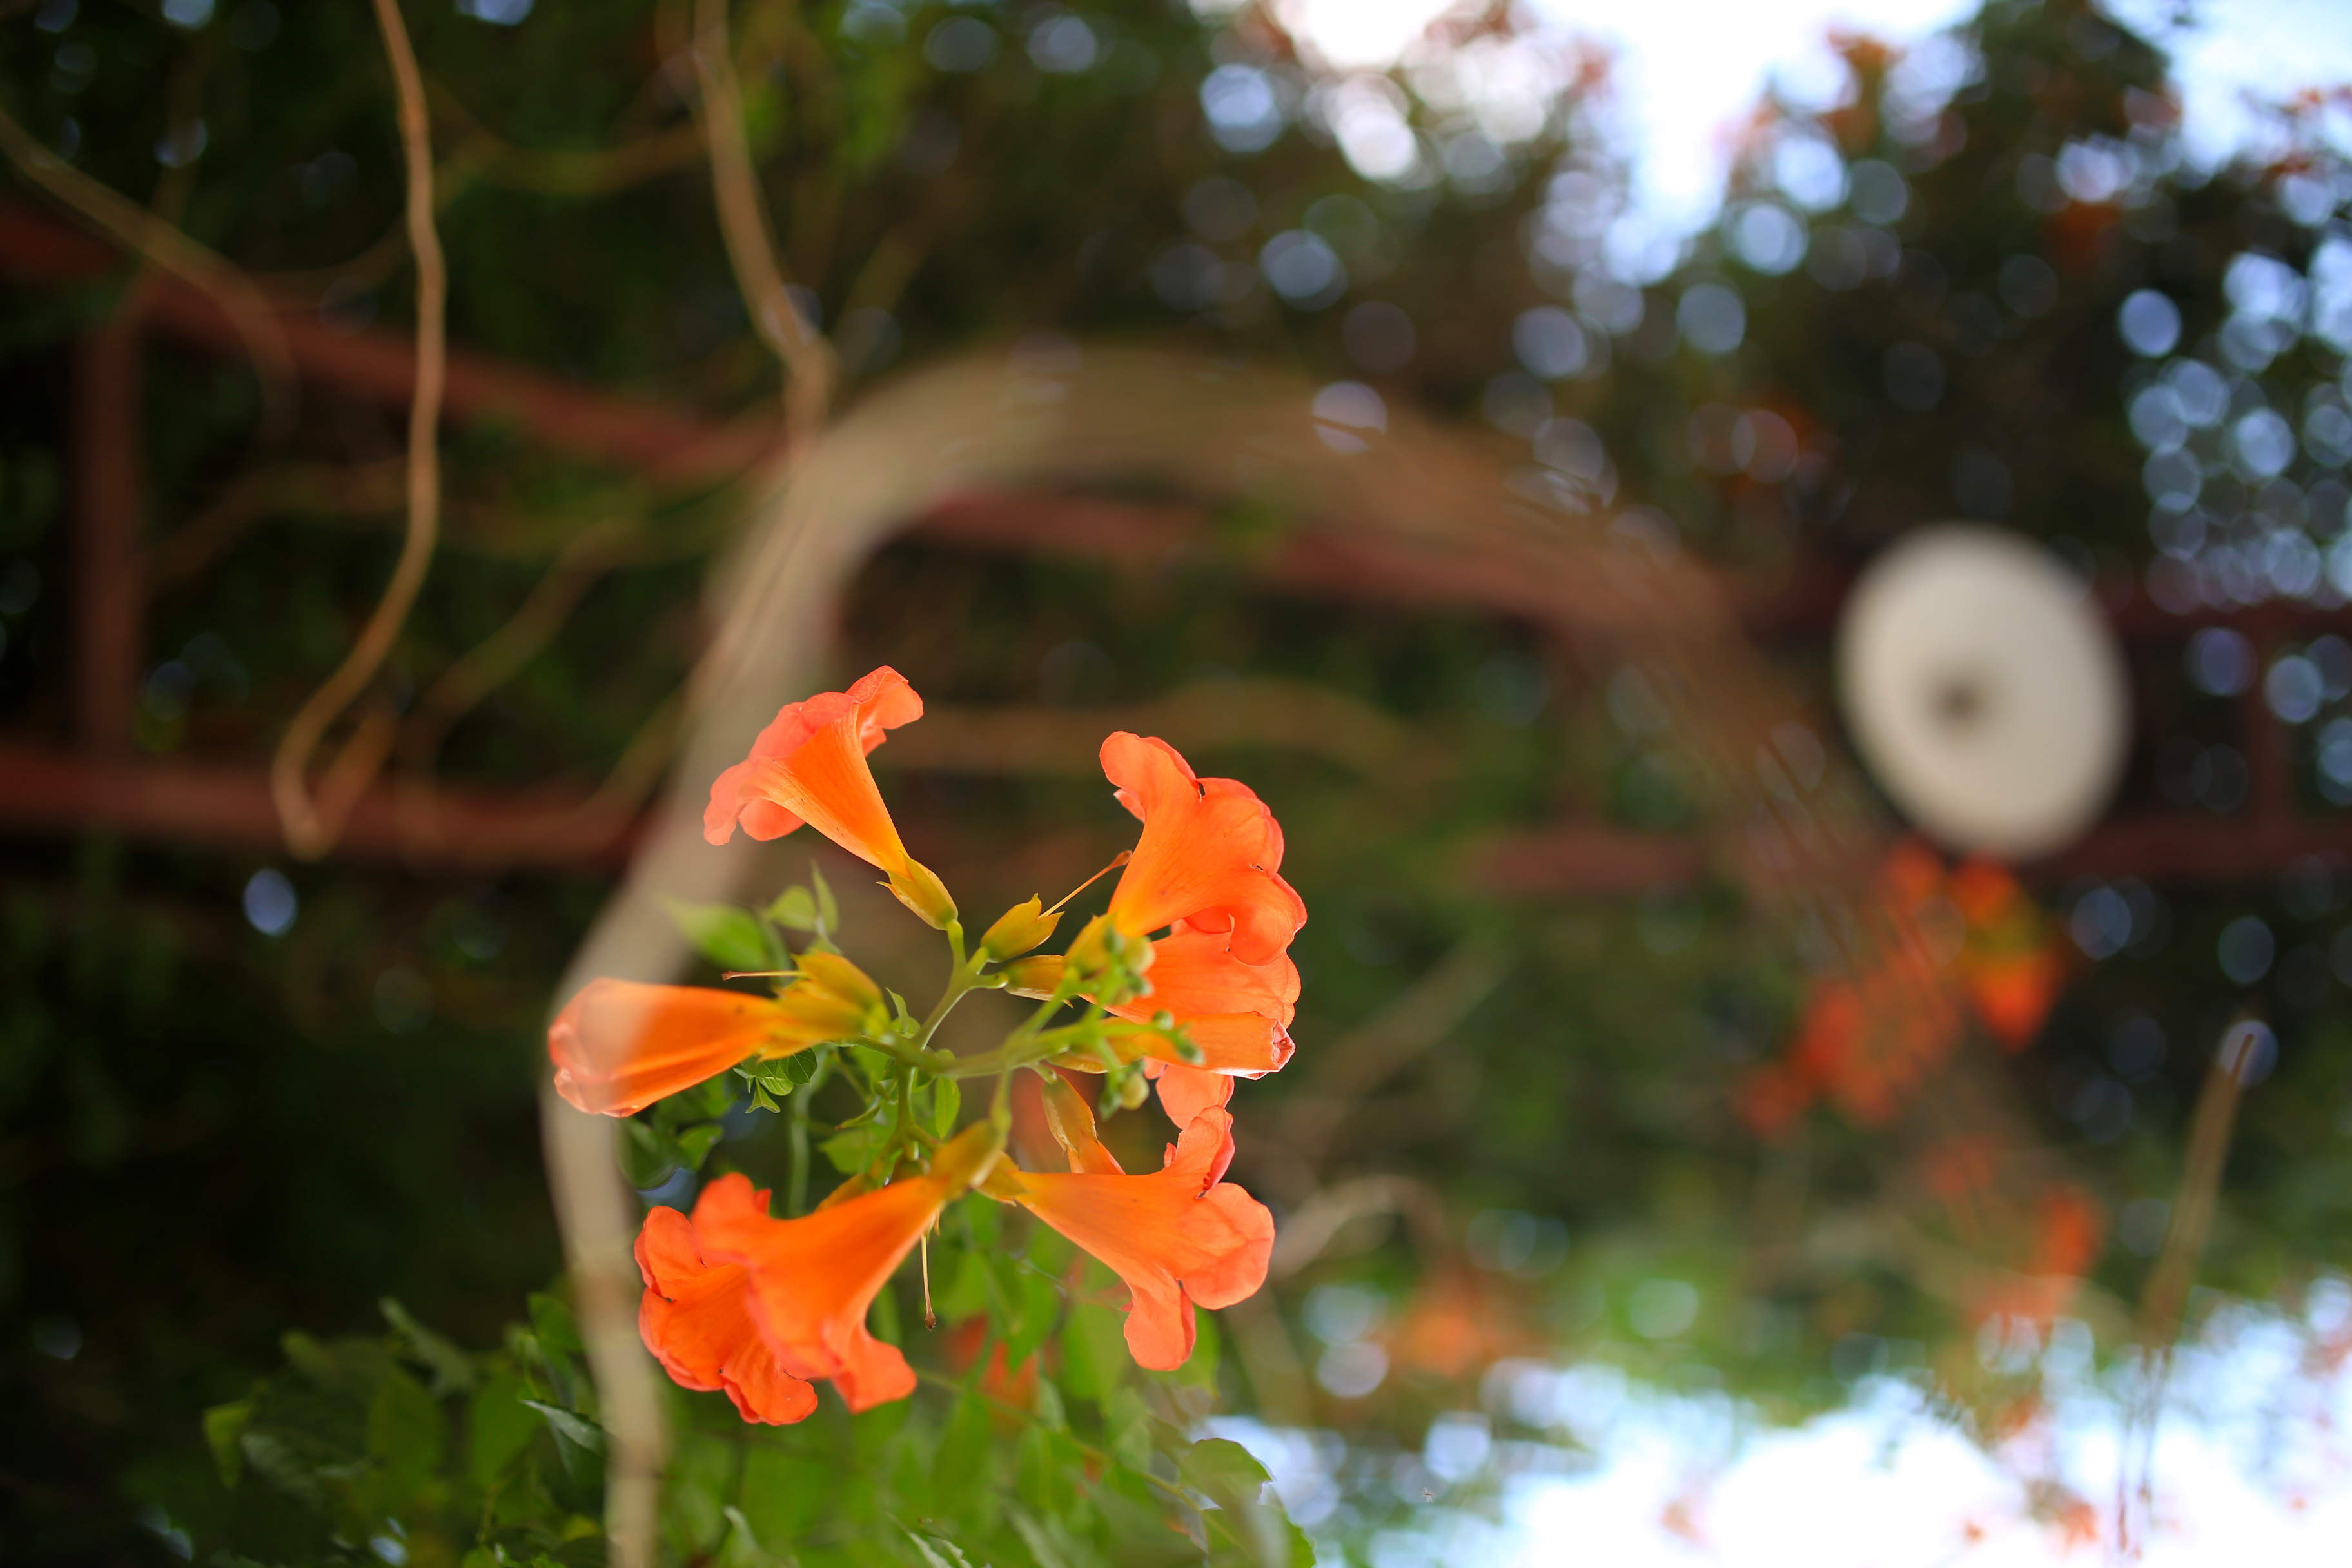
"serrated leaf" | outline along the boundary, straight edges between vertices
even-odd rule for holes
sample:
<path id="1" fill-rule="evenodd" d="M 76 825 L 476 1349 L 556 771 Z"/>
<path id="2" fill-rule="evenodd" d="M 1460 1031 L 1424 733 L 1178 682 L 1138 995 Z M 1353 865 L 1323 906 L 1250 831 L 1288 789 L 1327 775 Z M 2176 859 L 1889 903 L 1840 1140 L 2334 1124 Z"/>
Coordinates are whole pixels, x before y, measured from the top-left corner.
<path id="1" fill-rule="evenodd" d="M 757 971 L 770 967 L 768 952 L 757 919 L 748 911 L 728 904 L 697 905 L 665 898 L 665 905 L 680 932 L 706 959 L 723 970 Z"/>

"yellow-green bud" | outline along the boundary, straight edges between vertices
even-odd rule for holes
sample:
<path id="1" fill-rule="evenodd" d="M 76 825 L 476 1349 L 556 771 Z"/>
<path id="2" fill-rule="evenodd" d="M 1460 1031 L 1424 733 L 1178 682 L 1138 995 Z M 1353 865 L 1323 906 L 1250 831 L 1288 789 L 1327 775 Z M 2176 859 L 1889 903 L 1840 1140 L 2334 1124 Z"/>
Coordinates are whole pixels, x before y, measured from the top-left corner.
<path id="1" fill-rule="evenodd" d="M 1041 898 L 1036 896 L 1006 910 L 982 935 L 979 950 L 992 961 L 1004 962 L 1032 951 L 1052 936 L 1061 917 L 1058 911 L 1047 912 L 1043 910 Z"/>
<path id="2" fill-rule="evenodd" d="M 1012 994 L 1041 1000 L 1050 999 L 1059 988 L 1066 968 L 1066 960 L 1055 955 L 1040 955 L 1018 960 L 1007 965 L 1003 971 L 1006 990 Z"/>
<path id="3" fill-rule="evenodd" d="M 1145 1102 L 1150 1091 L 1150 1080 L 1139 1071 L 1125 1074 L 1118 1085 L 1118 1100 L 1123 1108 L 1130 1110 L 1138 1109 Z"/>
<path id="4" fill-rule="evenodd" d="M 904 905 L 935 929 L 944 931 L 949 923 L 957 918 L 957 907 L 941 879 L 927 868 L 909 858 L 898 869 L 891 872 L 885 885 Z"/>
<path id="5" fill-rule="evenodd" d="M 805 984 L 813 984 L 835 996 L 865 1007 L 881 1007 L 885 996 L 880 987 L 852 962 L 840 954 L 812 951 L 799 954 L 796 964 Z"/>

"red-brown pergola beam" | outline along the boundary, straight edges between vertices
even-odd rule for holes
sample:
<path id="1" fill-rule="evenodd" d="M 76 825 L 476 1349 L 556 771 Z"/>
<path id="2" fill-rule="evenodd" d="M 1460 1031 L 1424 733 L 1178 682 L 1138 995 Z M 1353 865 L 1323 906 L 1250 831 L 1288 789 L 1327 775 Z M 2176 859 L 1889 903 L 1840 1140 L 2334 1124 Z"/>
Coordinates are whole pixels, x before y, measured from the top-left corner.
<path id="1" fill-rule="evenodd" d="M 103 826 L 139 837 L 277 847 L 280 829 L 260 770 L 172 763 L 137 763 L 0 743 L 0 823 L 32 827 Z M 763 422 L 722 426 L 685 414 L 583 391 L 535 372 L 453 349 L 447 405 L 451 418 L 506 421 L 551 447 L 674 478 L 713 478 L 745 468 L 773 449 L 773 426 Z M 635 831 L 578 818 L 570 803 L 523 791 L 429 792 L 444 835 L 420 840 L 390 789 L 362 801 L 342 837 L 344 853 L 456 868 L 618 861 Z M 2109 824 L 2034 872 L 2046 878 L 2137 876 L 2151 881 L 2236 880 L 2322 849 L 2352 851 L 2352 830 L 2269 816 L 2251 824 L 2182 814 Z M 1066 496 L 982 497 L 954 501 L 917 523 L 926 536 L 980 548 L 1059 552 L 1147 566 L 1200 536 L 1198 509 Z M 85 621 L 97 668 L 77 670 L 79 727 L 92 742 L 126 726 L 137 670 L 138 584 L 106 568 L 126 518 L 136 540 L 136 468 L 93 459 L 77 474 Z M 1552 604 L 1507 571 L 1397 551 L 1366 541 L 1301 535 L 1251 565 L 1276 584 L 1412 603 L 1469 605 L 1508 613 L 1545 614 Z M 1514 892 L 1623 891 L 1698 875 L 1704 852 L 1695 841 L 1574 823 L 1496 839 L 1475 858 L 1482 881 Z M 303 377 L 392 406 L 405 406 L 414 385 L 414 345 L 396 331 L 330 332 L 307 308 L 289 308 L 278 318 Z M 112 247 L 37 211 L 0 201 L 0 274 L 26 285 L 86 283 L 122 264 Z M 2174 642 L 2202 624 L 2238 624 L 2264 640 L 2352 627 L 2352 610 L 2284 605 L 2173 616 L 2134 595 L 2111 616 L 2127 642 Z M 1752 632 L 1813 638 L 1830 636 L 1849 583 L 1841 574 L 1816 572 L 1768 593 L 1728 595 Z M 242 357 L 246 343 L 226 311 L 204 290 L 159 274 L 141 296 L 142 325 L 204 351 Z M 77 370 L 77 422 L 98 416 L 98 430 L 76 435 L 92 454 L 136 436 L 108 429 L 132 404 L 117 383 L 137 329 L 125 322 L 111 352 L 100 335 L 84 343 Z"/>
<path id="2" fill-rule="evenodd" d="M 448 352 L 445 414 L 452 421 L 512 424 L 541 442 L 582 457 L 683 481 L 716 479 L 741 472 L 772 451 L 779 433 L 772 413 L 721 425 L 676 410 L 576 389 L 563 381 L 455 347 Z M 405 409 L 413 396 L 415 344 L 405 333 L 373 328 L 349 334 L 328 331 L 308 302 L 284 301 L 275 320 L 303 378 L 389 407 Z M 38 211 L 0 201 L 0 276 L 17 285 L 58 287 L 91 282 L 126 265 L 116 248 Z M 156 333 L 188 346 L 230 358 L 245 358 L 247 345 L 232 318 L 212 295 L 172 275 L 156 273 L 143 298 L 145 323 Z"/>
<path id="3" fill-rule="evenodd" d="M 282 829 L 265 772 L 258 767 L 159 760 L 130 761 L 0 742 L 0 823 L 16 831 L 112 831 L 140 839 L 244 849 L 264 857 L 285 853 Z M 374 789 L 355 805 L 336 845 L 338 855 L 447 870 L 488 870 L 526 866 L 621 866 L 643 826 L 635 818 L 583 815 L 578 798 L 515 790 L 483 791 L 404 786 Z"/>

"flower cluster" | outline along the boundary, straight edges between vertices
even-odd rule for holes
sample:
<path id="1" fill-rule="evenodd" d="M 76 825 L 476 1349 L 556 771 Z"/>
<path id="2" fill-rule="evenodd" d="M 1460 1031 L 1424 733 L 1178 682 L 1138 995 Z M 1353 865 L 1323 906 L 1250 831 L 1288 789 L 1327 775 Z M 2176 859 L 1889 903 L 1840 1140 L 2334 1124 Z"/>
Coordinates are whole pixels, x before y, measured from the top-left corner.
<path id="1" fill-rule="evenodd" d="M 1874 911 L 1877 943 L 1864 963 L 1815 980 L 1785 1060 L 1758 1068 L 1742 1089 L 1741 1109 L 1749 1124 L 1767 1136 L 1778 1136 L 1823 1094 L 1861 1124 L 1883 1124 L 1914 1097 L 1958 1045 L 1971 1015 L 2011 1053 L 2032 1043 L 2067 978 L 2057 933 L 2040 907 L 2003 866 L 1974 858 L 1948 870 L 1934 850 L 1913 839 L 1895 846 L 1878 870 Z"/>
<path id="2" fill-rule="evenodd" d="M 1165 742 L 1122 732 L 1107 738 L 1100 755 L 1118 798 L 1142 826 L 1102 913 L 1086 923 L 1060 954 L 1038 954 L 1062 919 L 1035 897 L 1004 913 L 971 946 L 944 882 L 907 851 L 866 761 L 891 729 L 919 718 L 922 701 L 900 674 L 884 667 L 848 688 L 787 706 L 713 786 L 704 826 L 709 842 L 782 837 L 805 824 L 880 870 L 891 893 L 947 939 L 950 978 L 934 1007 L 919 1020 L 833 946 L 825 921 L 798 952 L 777 940 L 772 994 L 596 979 L 570 1000 L 549 1031 L 556 1089 L 579 1110 L 625 1118 L 732 1070 L 752 1079 L 756 1099 L 837 1080 L 860 1094 L 850 1178 L 806 1214 L 776 1217 L 770 1193 L 730 1173 L 708 1183 L 690 1214 L 653 1207 L 637 1241 L 644 1342 L 682 1386 L 725 1391 L 747 1421 L 794 1423 L 815 1408 L 814 1379 L 829 1379 L 853 1411 L 908 1394 L 916 1376 L 902 1353 L 866 1328 L 872 1303 L 950 1203 L 972 1192 L 1024 1210 L 1110 1268 L 1129 1289 L 1126 1342 L 1140 1366 L 1173 1370 L 1192 1352 L 1195 1308 L 1233 1305 L 1264 1283 L 1275 1228 L 1266 1208 L 1223 1177 L 1233 1157 L 1232 1086 L 1284 1066 L 1300 978 L 1286 952 L 1307 910 L 1280 873 L 1283 837 L 1269 809 L 1239 782 L 1201 776 Z M 933 1033 L 961 996 L 1000 988 L 1041 1004 L 992 1050 L 959 1056 L 933 1047 Z M 1128 1173 L 1097 1136 L 1097 1116 L 1140 1107 L 1154 1089 L 1179 1133 L 1158 1172 Z M 1012 1081 L 1033 1072 L 1066 1170 L 1021 1168 L 1007 1149 Z M 959 1131 L 960 1079 L 993 1079 L 993 1100 Z"/>

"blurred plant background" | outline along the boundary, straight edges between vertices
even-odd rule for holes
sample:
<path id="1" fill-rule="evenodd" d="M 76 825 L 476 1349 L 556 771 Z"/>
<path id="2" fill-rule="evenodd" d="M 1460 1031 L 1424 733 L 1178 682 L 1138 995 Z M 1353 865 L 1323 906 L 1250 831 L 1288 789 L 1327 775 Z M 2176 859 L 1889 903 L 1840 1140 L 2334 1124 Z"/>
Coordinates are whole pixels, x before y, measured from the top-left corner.
<path id="1" fill-rule="evenodd" d="M 1875 1380 L 1908 1378 L 1997 1447 L 2046 1412 L 2051 1366 L 2115 1364 L 2137 1342 L 2217 1041 L 2257 1026 L 2189 1325 L 2236 1310 L 2294 1327 L 2315 1369 L 2352 1348 L 2352 104 L 2324 94 L 2274 106 L 2257 152 L 2219 170 L 2190 160 L 2164 59 L 2147 40 L 2075 0 L 1997 4 L 1949 33 L 1900 49 L 1853 37 L 1827 91 L 1769 97 L 1743 125 L 1720 218 L 1683 247 L 1654 243 L 1625 222 L 1606 56 L 1506 8 L 1451 15 L 1387 69 L 1337 70 L 1273 12 L 1106 3 L 741 2 L 730 18 L 745 128 L 794 307 L 840 355 L 844 398 L 965 351 L 1049 367 L 1099 342 L 1173 343 L 1205 363 L 1287 368 L 1318 383 L 1312 415 L 1337 443 L 1418 410 L 1475 447 L 1534 509 L 1608 526 L 1698 561 L 1807 715 L 1764 768 L 1817 783 L 1838 737 L 1829 655 L 1837 606 L 1861 564 L 1904 531 L 1951 516 L 1998 521 L 2043 542 L 2080 576 L 2131 656 L 2135 752 L 2106 823 L 2019 877 L 1950 868 L 1915 847 L 1901 897 L 1953 921 L 1986 1001 L 1875 1093 L 1848 1068 L 1801 1078 L 1839 979 L 1822 942 L 1759 917 L 1639 673 L 1608 637 L 1380 586 L 1269 574 L 1294 520 L 1278 492 L 1211 506 L 1179 493 L 1002 496 L 918 519 L 857 573 L 838 615 L 836 670 L 889 663 L 932 708 L 877 756 L 917 854 L 976 909 L 1049 896 L 1098 866 L 1125 821 L 1091 763 L 1114 727 L 1168 736 L 1206 771 L 1246 779 L 1276 808 L 1312 916 L 1295 951 L 1305 976 L 1296 1063 L 1238 1098 L 1237 1174 L 1285 1223 L 1268 1291 L 1223 1317 L 1221 1349 L 1153 1417 L 1181 1426 L 1216 1408 L 1299 1436 L 1291 1517 L 1335 1560 L 1379 1561 L 1425 1504 L 1475 1508 L 1506 1463 L 1572 1468 L 1594 1446 L 1580 1413 L 1633 1386 L 1685 1396 L 1738 1426 L 1840 1406 Z M 366 8 L 268 0 L 16 0 L 0 21 L 0 98 L 16 178 L 0 201 L 0 1510 L 27 1562 L 368 1553 L 398 1563 L 397 1535 L 362 1541 L 410 1489 L 447 1509 L 401 1430 L 438 1430 L 437 1400 L 523 1387 L 540 1426 L 473 1415 L 470 1471 L 446 1486 L 488 1488 L 527 1462 L 556 1518 L 594 1513 L 535 1114 L 541 1027 L 679 730 L 684 686 L 710 632 L 704 591 L 744 516 L 736 487 L 773 447 L 779 381 L 730 271 L 692 110 L 694 17 L 679 2 L 440 0 L 408 7 L 431 115 L 449 258 L 446 525 L 426 586 L 360 708 L 391 737 L 385 788 L 314 861 L 287 854 L 264 781 L 295 709 L 344 658 L 401 541 L 404 350 L 415 289 L 384 50 Z M 683 1460 L 677 1560 L 950 1561 L 914 1535 L 808 1535 L 840 1480 L 814 1428 L 751 1452 L 772 1484 Z M 164 269 L 140 268 L 38 150 L 218 253 L 282 312 L 303 369 L 298 403 L 244 352 L 235 314 Z M 340 1463 L 380 1489 L 340 1542 L 259 1521 Z M 208 1410 L 343 1447 L 225 1487 L 214 1453 L 251 1454 Z M 1115 1380 L 1061 1342 L 1045 1368 L 1112 1441 Z M 776 1123 L 730 1111 L 709 1169 L 772 1166 Z M 1003 1561 L 1090 1561 L 1078 1534 L 1007 1536 Z M 2065 1527 L 2085 1502 L 2049 1472 L 2036 1517 Z"/>

